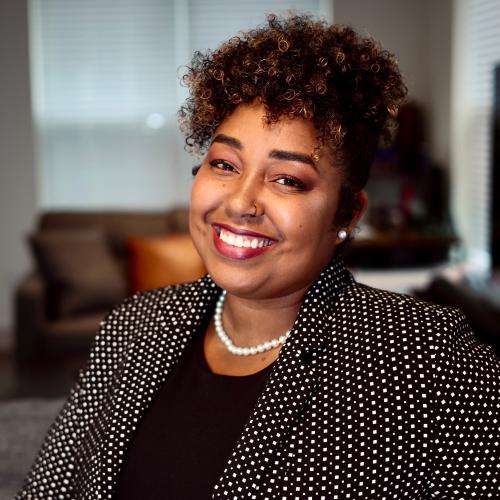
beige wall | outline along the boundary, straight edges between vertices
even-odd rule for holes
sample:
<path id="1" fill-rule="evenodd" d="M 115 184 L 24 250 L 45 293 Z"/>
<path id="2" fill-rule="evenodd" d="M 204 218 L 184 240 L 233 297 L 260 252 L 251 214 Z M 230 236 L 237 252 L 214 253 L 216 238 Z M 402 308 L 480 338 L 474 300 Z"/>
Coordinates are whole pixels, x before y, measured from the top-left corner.
<path id="1" fill-rule="evenodd" d="M 5 344 L 6 340 L 5 332 L 12 326 L 12 291 L 16 283 L 27 269 L 29 264 L 25 243 L 25 236 L 31 227 L 36 208 L 36 199 L 34 157 L 29 78 L 28 43 L 26 1 L 22 0 L 0 2 L 0 66 L 1 70 L 0 85 L 0 345 Z"/>
<path id="2" fill-rule="evenodd" d="M 395 53 L 399 60 L 401 69 L 406 79 L 411 97 L 423 104 L 428 119 L 429 131 L 429 150 L 432 156 L 445 166 L 449 166 L 450 120 L 450 81 L 451 59 L 451 36 L 453 0 L 334 0 L 334 22 L 350 24 L 362 34 L 368 34 L 381 41 L 384 47 Z"/>

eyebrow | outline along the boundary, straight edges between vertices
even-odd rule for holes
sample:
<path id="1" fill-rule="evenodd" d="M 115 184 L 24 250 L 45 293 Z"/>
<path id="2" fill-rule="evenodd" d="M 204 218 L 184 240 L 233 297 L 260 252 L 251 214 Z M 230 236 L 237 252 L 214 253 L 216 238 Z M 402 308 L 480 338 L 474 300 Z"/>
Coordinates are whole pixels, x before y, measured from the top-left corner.
<path id="1" fill-rule="evenodd" d="M 217 142 L 220 143 L 225 144 L 239 150 L 243 150 L 243 146 L 241 142 L 237 139 L 233 137 L 228 136 L 224 134 L 219 134 L 212 140 L 212 144 Z"/>
<path id="2" fill-rule="evenodd" d="M 303 163 L 309 165 L 317 170 L 316 164 L 310 155 L 298 152 L 279 150 L 272 150 L 269 155 L 270 158 L 286 161 L 291 161 Z M 241 151 L 244 149 L 242 143 L 238 139 L 224 134 L 219 134 L 212 139 L 212 143 L 222 143 Z"/>
<path id="3" fill-rule="evenodd" d="M 292 161 L 304 163 L 311 166 L 317 171 L 317 167 L 311 156 L 303 153 L 289 151 L 277 150 L 272 150 L 269 155 L 270 158 L 286 161 Z"/>

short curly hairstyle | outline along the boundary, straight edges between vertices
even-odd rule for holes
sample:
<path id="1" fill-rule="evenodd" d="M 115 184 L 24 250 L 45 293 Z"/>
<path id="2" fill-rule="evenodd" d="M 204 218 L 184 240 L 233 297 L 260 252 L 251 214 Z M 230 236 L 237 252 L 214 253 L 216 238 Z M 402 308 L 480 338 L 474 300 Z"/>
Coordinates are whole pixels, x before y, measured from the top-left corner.
<path id="1" fill-rule="evenodd" d="M 181 81 L 189 88 L 190 96 L 179 112 L 181 128 L 186 136 L 186 149 L 200 153 L 207 149 L 216 129 L 239 105 L 259 99 L 265 105 L 267 122 L 274 123 L 284 117 L 311 119 L 318 133 L 318 148 L 329 146 L 336 163 L 343 169 L 343 181 L 337 223 L 347 224 L 356 211 L 354 194 L 362 189 L 366 184 L 374 154 L 380 140 L 389 138 L 399 107 L 406 95 L 406 88 L 394 57 L 371 38 L 360 37 L 350 26 L 329 24 L 305 14 L 292 14 L 281 18 L 272 14 L 267 17 L 267 23 L 230 39 L 214 51 L 196 52 Z"/>

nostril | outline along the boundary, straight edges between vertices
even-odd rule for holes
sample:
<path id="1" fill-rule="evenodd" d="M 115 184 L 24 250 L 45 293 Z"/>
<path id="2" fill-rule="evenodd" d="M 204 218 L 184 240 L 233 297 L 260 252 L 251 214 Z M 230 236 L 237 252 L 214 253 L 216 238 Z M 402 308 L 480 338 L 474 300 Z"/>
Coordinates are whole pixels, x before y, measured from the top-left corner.
<path id="1" fill-rule="evenodd" d="M 229 199 L 225 209 L 227 213 L 234 217 L 245 218 L 254 218 L 260 216 L 263 212 L 263 208 L 253 199 L 249 199 L 244 196 L 234 196 Z"/>

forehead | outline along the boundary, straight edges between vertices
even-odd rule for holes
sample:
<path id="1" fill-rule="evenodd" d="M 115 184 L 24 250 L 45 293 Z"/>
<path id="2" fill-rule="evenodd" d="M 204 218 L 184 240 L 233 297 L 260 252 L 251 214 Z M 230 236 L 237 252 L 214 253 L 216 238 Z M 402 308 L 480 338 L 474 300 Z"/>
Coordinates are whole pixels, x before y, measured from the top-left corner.
<path id="1" fill-rule="evenodd" d="M 263 104 L 257 103 L 239 105 L 221 124 L 217 129 L 214 136 L 221 133 L 238 139 L 243 146 L 280 147 L 292 148 L 311 155 L 318 150 L 318 134 L 312 122 L 301 118 L 281 118 L 278 122 L 268 123 L 266 110 Z"/>

